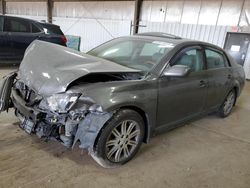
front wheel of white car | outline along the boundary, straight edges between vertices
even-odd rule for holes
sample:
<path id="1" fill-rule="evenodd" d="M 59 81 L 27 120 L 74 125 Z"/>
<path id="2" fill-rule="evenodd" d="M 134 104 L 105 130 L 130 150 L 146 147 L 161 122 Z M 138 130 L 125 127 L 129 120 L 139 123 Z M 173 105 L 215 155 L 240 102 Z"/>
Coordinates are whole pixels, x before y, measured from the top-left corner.
<path id="1" fill-rule="evenodd" d="M 139 149 L 142 143 L 144 135 L 145 130 L 144 126 L 144 122 L 141 116 L 135 111 L 128 109 L 123 109 L 118 111 L 108 123 L 106 127 L 101 131 L 99 138 L 96 144 L 95 154 L 92 154 L 92 157 L 101 165 L 105 167 L 115 167 L 124 164 L 133 158 Z"/>
<path id="2" fill-rule="evenodd" d="M 236 99 L 236 95 L 235 90 L 231 90 L 227 96 L 219 110 L 219 115 L 222 117 L 227 117 L 231 112 L 235 103 Z"/>

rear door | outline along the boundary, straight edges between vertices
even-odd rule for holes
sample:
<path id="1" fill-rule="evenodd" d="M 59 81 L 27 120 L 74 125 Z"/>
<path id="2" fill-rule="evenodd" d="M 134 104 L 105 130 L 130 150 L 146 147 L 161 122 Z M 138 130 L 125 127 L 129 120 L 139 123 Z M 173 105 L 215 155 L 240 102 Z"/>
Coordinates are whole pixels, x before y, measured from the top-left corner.
<path id="1" fill-rule="evenodd" d="M 204 52 L 205 52 L 206 64 L 207 68 L 206 73 L 207 71 L 208 85 L 208 91 L 207 95 L 206 106 L 205 104 L 207 110 L 212 110 L 219 107 L 222 103 L 228 92 L 229 92 L 232 76 L 228 61 L 226 57 L 223 52 L 214 48 L 209 47 L 205 47 Z"/>
<path id="2" fill-rule="evenodd" d="M 7 17 L 5 21 L 4 28 L 6 32 L 9 32 L 9 36 L 11 41 L 12 50 L 14 59 L 21 61 L 23 57 L 24 53 L 26 49 L 32 41 L 33 41 L 39 37 L 39 32 L 37 33 L 32 33 L 33 25 L 32 21 L 26 20 L 21 18 Z"/>
<path id="3" fill-rule="evenodd" d="M 7 60 L 11 59 L 13 54 L 12 53 L 11 42 L 9 37 L 9 33 L 4 31 L 4 18 L 6 17 L 0 16 L 0 59 L 1 63 L 2 63 Z"/>

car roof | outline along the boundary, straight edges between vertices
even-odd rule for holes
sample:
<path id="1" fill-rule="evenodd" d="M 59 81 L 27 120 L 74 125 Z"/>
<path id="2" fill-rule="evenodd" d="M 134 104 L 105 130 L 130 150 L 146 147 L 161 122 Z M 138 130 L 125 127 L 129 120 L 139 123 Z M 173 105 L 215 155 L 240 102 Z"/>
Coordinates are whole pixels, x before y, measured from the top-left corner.
<path id="1" fill-rule="evenodd" d="M 145 32 L 147 33 L 142 33 L 136 34 L 130 37 L 135 38 L 148 40 L 152 40 L 166 42 L 174 44 L 175 46 L 179 45 L 183 46 L 194 45 L 203 45 L 221 50 L 223 51 L 223 49 L 218 46 L 217 46 L 213 44 L 201 41 L 195 40 L 190 39 L 182 38 L 178 36 L 166 33 L 160 32 Z"/>
<path id="2" fill-rule="evenodd" d="M 37 23 L 47 25 L 59 26 L 58 27 L 60 26 L 51 23 L 40 21 L 35 20 L 28 18 L 21 17 L 15 16 L 4 15 L 0 15 L 0 17 L 4 17 L 15 18 L 24 20 Z"/>

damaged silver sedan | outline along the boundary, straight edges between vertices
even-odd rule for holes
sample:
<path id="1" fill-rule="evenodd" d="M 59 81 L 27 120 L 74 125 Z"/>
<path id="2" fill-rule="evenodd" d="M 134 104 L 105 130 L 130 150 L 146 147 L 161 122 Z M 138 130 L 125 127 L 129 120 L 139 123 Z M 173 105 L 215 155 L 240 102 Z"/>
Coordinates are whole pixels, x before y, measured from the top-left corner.
<path id="1" fill-rule="evenodd" d="M 175 36 L 158 33 L 150 33 L 127 37 L 123 37 L 109 41 L 85 54 L 60 46 L 40 41 L 34 41 L 28 48 L 18 71 L 6 76 L 1 82 L 0 89 L 0 111 L 13 107 L 16 115 L 20 120 L 20 127 L 29 134 L 35 133 L 39 137 L 47 140 L 55 138 L 67 147 L 72 149 L 78 142 L 80 148 L 88 150 L 90 155 L 103 167 L 114 167 L 125 163 L 134 157 L 143 142 L 148 142 L 150 137 L 164 129 L 171 129 L 196 117 L 216 111 L 223 117 L 229 116 L 234 105 L 243 88 L 245 79 L 243 69 L 238 65 L 220 48 L 210 44 L 194 41 L 185 40 Z"/>

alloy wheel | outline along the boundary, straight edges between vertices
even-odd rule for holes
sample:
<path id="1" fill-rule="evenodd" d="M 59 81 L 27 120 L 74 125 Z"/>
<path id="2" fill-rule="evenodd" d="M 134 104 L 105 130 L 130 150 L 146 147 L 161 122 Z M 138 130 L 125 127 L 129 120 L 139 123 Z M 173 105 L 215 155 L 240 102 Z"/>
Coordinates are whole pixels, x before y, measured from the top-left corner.
<path id="1" fill-rule="evenodd" d="M 107 159 L 111 161 L 111 162 L 115 162 L 117 163 L 126 160 L 134 151 L 139 143 L 140 135 L 141 133 L 139 124 L 136 121 L 132 120 L 125 120 L 123 121 L 113 128 L 106 142 L 106 148 L 105 150 Z"/>
<path id="2" fill-rule="evenodd" d="M 226 115 L 230 113 L 233 107 L 235 99 L 235 94 L 233 91 L 231 92 L 230 93 L 227 97 L 224 104 L 223 108 L 224 112 Z"/>

